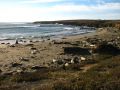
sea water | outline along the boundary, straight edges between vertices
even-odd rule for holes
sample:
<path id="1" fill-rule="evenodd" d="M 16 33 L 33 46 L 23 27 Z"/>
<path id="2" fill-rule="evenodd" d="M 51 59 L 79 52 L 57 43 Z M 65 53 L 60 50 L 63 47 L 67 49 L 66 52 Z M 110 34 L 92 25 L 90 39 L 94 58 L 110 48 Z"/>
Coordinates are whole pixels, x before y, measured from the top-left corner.
<path id="1" fill-rule="evenodd" d="M 50 37 L 51 38 L 57 38 L 67 36 L 80 34 L 87 33 L 95 31 L 95 29 L 93 28 L 88 28 L 90 27 L 84 28 L 80 29 L 82 28 L 79 26 L 66 25 L 60 24 L 41 24 L 25 23 L 0 23 L 0 41 L 10 40 L 23 39 L 41 39 Z"/>

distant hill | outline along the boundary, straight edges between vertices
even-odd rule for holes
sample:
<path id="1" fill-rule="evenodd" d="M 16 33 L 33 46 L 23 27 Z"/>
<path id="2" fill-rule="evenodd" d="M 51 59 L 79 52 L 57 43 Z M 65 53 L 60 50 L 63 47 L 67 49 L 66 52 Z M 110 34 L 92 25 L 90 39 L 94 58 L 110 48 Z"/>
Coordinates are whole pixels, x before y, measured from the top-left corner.
<path id="1" fill-rule="evenodd" d="M 120 25 L 120 20 L 61 20 L 59 21 L 37 21 L 33 23 L 36 24 L 40 24 L 38 23 L 45 24 L 55 24 L 55 23 L 67 25 L 71 25 L 84 26 L 97 27 L 95 28 L 104 27 L 115 27 L 117 23 L 117 27 L 119 23 Z"/>

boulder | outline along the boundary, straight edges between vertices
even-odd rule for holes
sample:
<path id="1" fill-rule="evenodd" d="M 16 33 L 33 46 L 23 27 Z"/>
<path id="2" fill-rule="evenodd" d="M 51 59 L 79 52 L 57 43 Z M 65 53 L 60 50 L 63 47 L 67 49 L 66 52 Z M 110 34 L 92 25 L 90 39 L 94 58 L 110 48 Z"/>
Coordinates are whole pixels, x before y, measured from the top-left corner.
<path id="1" fill-rule="evenodd" d="M 117 47 L 113 45 L 109 44 L 102 44 L 100 45 L 96 48 L 94 52 L 102 54 L 114 54 L 112 55 L 116 54 L 114 55 L 119 54 L 120 54 L 120 49 Z"/>
<path id="2" fill-rule="evenodd" d="M 82 55 L 90 55 L 89 49 L 77 47 L 64 47 L 64 52 L 65 54 L 69 54 Z"/>

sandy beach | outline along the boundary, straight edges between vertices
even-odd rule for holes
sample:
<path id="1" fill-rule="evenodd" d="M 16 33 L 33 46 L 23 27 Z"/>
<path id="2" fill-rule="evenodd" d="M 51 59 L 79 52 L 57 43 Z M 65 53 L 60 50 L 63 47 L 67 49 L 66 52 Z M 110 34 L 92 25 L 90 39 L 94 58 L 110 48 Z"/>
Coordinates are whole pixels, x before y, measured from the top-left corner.
<path id="1" fill-rule="evenodd" d="M 89 38 L 98 38 L 104 40 L 110 41 L 112 39 L 120 37 L 116 30 L 116 32 L 113 33 L 113 31 L 109 31 L 110 29 L 105 29 L 101 30 L 97 30 L 96 32 L 80 35 L 72 36 L 68 36 L 61 39 L 55 40 L 47 40 L 38 42 L 38 41 L 33 42 L 24 44 L 9 45 L 3 44 L 0 45 L 0 64 L 2 71 L 8 71 L 13 69 L 11 68 L 9 68 L 5 70 L 5 66 L 10 65 L 8 64 L 13 63 L 15 62 L 23 64 L 24 67 L 32 66 L 37 65 L 43 65 L 43 64 L 47 66 L 47 63 L 51 62 L 54 59 L 72 58 L 73 57 L 72 55 L 68 55 L 64 54 L 64 52 L 63 48 L 66 47 L 82 47 L 84 48 L 82 43 L 79 43 L 85 41 Z M 28 60 L 29 61 L 20 60 L 20 58 L 27 58 Z M 79 58 L 82 55 L 78 55 Z"/>
<path id="2" fill-rule="evenodd" d="M 69 47 L 74 46 L 72 47 L 76 46 L 74 47 L 78 46 L 79 47 L 83 44 L 79 44 L 79 42 L 81 42 L 85 41 L 89 38 L 97 38 L 95 39 L 99 38 L 105 40 L 110 40 L 115 38 L 120 37 L 118 33 L 117 32 L 113 33 L 114 32 L 106 29 L 101 30 L 103 29 L 99 30 L 98 30 L 92 33 L 84 34 L 82 35 L 68 36 L 61 39 L 55 40 L 36 41 L 30 43 L 22 44 L 11 45 L 1 44 L 0 47 L 0 65 L 3 69 L 1 70 L 4 71 L 4 66 L 6 66 L 13 62 L 22 63 L 25 67 L 26 65 L 26 67 L 30 65 L 30 66 L 35 65 L 41 65 L 46 64 L 50 62 L 54 59 L 65 58 L 71 58 L 74 56 L 70 55 L 66 55 L 62 54 L 64 53 L 63 47 Z M 29 61 L 21 61 L 20 58 L 23 58 L 21 57 L 29 59 L 27 60 Z M 55 43 L 56 41 L 56 45 Z"/>
<path id="3" fill-rule="evenodd" d="M 38 69 L 33 69 L 33 67 L 44 67 L 48 68 L 51 67 L 51 62 L 52 64 L 53 60 L 70 60 L 75 57 L 82 58 L 80 57 L 84 57 L 89 60 L 90 59 L 92 58 L 93 60 L 93 55 L 79 54 L 74 54 L 74 52 L 69 54 L 70 53 L 65 52 L 65 47 L 72 47 L 85 48 L 90 48 L 90 45 L 97 45 L 97 43 L 101 43 L 98 40 L 98 39 L 102 41 L 109 42 L 113 43 L 112 40 L 116 40 L 118 47 L 120 47 L 120 31 L 114 28 L 102 28 L 104 29 L 99 29 L 96 31 L 95 32 L 82 35 L 71 36 L 65 37 L 61 39 L 57 40 L 52 40 L 34 41 L 29 43 L 23 44 L 16 44 L 12 45 L 6 44 L 0 44 L 0 70 L 1 75 L 5 75 L 8 74 L 13 75 L 14 73 L 27 72 L 34 72 Z M 94 64 L 87 64 L 84 66 L 79 68 L 83 69 L 83 72 L 85 72 L 91 68 L 97 65 L 96 63 Z M 91 40 L 94 39 L 96 40 L 96 44 L 88 42 L 88 40 Z M 95 56 L 94 59 L 96 58 Z M 81 70 L 80 72 L 82 72 Z"/>

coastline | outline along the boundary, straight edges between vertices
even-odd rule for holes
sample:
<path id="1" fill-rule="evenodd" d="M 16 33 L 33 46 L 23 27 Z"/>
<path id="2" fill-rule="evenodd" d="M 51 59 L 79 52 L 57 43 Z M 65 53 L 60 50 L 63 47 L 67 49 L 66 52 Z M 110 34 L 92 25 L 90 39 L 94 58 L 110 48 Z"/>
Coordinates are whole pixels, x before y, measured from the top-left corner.
<path id="1" fill-rule="evenodd" d="M 47 83 L 51 83 L 53 85 L 60 80 L 64 80 L 65 81 L 69 79 L 72 80 L 74 79 L 70 77 L 73 77 L 78 78 L 79 75 L 85 74 L 90 72 L 88 71 L 95 67 L 99 66 L 99 62 L 106 60 L 105 58 L 108 57 L 107 60 L 111 59 L 110 57 L 103 55 L 95 54 L 90 52 L 90 48 L 94 50 L 94 46 L 98 44 L 93 44 L 92 42 L 101 44 L 101 41 L 109 43 L 110 42 L 114 44 L 115 39 L 120 49 L 120 31 L 114 28 L 103 28 L 94 32 L 81 35 L 69 36 L 59 39 L 51 40 L 53 39 L 38 41 L 34 41 L 29 43 L 23 44 L 12 44 L 14 45 L 6 44 L 0 44 L 0 77 L 6 77 L 9 81 L 4 86 L 4 83 L 2 84 L 5 89 L 7 85 L 10 86 L 9 82 L 13 82 L 13 85 L 19 86 L 20 89 L 33 88 L 35 88 L 37 84 L 38 85 L 43 85 L 41 84 L 50 85 Z M 117 55 L 119 56 L 114 55 L 111 57 L 116 59 L 114 60 L 119 60 L 120 54 Z M 74 59 L 77 60 L 83 60 L 78 63 L 77 64 L 70 61 Z M 61 60 L 68 63 L 64 63 L 59 65 L 55 62 L 60 60 L 59 64 L 60 62 L 61 64 Z M 65 64 L 66 68 L 62 66 Z M 34 80 L 35 78 L 36 82 L 34 84 Z M 26 85 L 25 88 L 21 86 Z M 89 52 L 83 52 L 87 50 Z M 75 53 L 79 51 L 80 49 L 79 53 Z M 116 50 L 116 45 L 115 48 Z M 45 75 L 45 80 L 44 78 Z M 25 83 L 20 83 L 23 82 Z"/>
<path id="2" fill-rule="evenodd" d="M 56 39 L 38 40 L 34 40 L 30 42 L 26 43 L 27 42 L 23 43 L 17 44 L 16 45 L 14 44 L 10 45 L 12 44 L 4 44 L 6 43 L 0 44 L 0 49 L 1 49 L 5 48 L 6 50 L 6 52 L 5 53 L 1 53 L 0 58 L 1 61 L 2 59 L 3 63 L 6 63 L 5 60 L 8 59 L 9 56 L 11 59 L 17 58 L 18 59 L 21 57 L 25 57 L 34 56 L 34 53 L 32 56 L 31 51 L 29 48 L 32 47 L 34 47 L 40 50 L 38 50 L 37 58 L 41 58 L 45 60 L 43 60 L 42 63 L 44 62 L 52 60 L 54 58 L 59 57 L 60 53 L 63 53 L 62 47 L 67 46 L 71 46 L 73 45 L 65 44 L 54 44 L 54 42 L 64 42 L 62 43 L 66 42 L 73 43 L 73 44 L 78 42 L 76 41 L 83 42 L 81 41 L 85 41 L 89 38 L 100 38 L 104 40 L 110 40 L 114 38 L 117 38 L 118 37 L 117 33 L 113 33 L 109 31 L 106 30 L 108 29 L 104 29 L 103 27 L 103 29 L 99 31 L 100 30 L 98 30 L 94 32 L 80 35 L 68 36 L 62 38 Z M 43 55 L 44 56 L 39 56 L 39 53 L 42 53 Z M 22 51 L 23 52 L 25 52 L 25 56 L 24 53 L 22 55 Z M 5 57 L 7 54 L 8 56 L 7 58 Z M 15 46 L 13 49 L 12 45 L 13 46 L 15 45 Z M 11 53 L 7 53 L 7 52 L 11 52 Z M 15 53 L 12 53 L 13 51 Z M 58 54 L 58 55 L 55 54 L 59 53 Z M 41 61 L 40 63 L 38 64 L 41 64 Z M 32 46 L 29 46 L 30 45 Z M 56 51 L 57 50 L 59 51 Z"/>
<path id="3" fill-rule="evenodd" d="M 31 41 L 35 42 L 36 41 L 40 42 L 39 41 L 47 40 L 51 39 L 49 40 L 54 40 L 58 39 L 59 40 L 63 38 L 66 38 L 80 36 L 88 36 L 90 33 L 90 35 L 95 32 L 96 32 L 96 30 L 91 32 L 86 32 L 78 34 L 64 35 L 63 35 L 59 36 L 61 35 L 57 36 L 58 35 L 52 36 L 47 36 L 39 38 L 38 37 L 36 38 L 26 38 L 22 39 L 24 38 L 12 39 L 4 39 L 0 40 L 0 44 L 12 44 L 10 45 L 15 44 L 15 41 L 18 40 L 20 44 L 26 44 L 31 42 Z"/>

